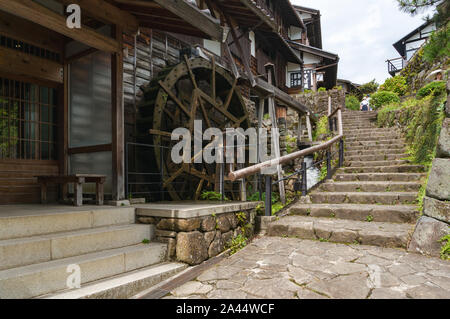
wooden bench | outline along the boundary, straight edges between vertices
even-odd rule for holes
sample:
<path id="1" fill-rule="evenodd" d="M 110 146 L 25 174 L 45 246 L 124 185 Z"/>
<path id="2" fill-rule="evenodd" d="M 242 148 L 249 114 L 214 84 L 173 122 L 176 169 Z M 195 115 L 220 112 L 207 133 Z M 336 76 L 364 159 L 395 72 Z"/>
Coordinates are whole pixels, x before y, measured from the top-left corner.
<path id="1" fill-rule="evenodd" d="M 74 175 L 70 175 L 64 176 L 65 175 L 55 176 L 36 176 L 41 187 L 41 201 L 43 204 L 47 203 L 47 184 L 58 184 L 65 185 L 70 183 L 74 183 L 74 206 L 83 206 L 83 190 L 82 185 L 86 183 L 96 183 L 96 201 L 97 205 L 103 205 L 104 201 L 104 184 L 107 176 L 101 175 L 79 174 Z"/>

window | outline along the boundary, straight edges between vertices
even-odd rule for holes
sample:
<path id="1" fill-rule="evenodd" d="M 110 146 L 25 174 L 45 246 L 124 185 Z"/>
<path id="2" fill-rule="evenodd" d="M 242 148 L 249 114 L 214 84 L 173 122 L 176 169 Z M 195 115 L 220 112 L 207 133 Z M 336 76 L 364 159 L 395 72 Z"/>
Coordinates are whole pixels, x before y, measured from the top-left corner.
<path id="1" fill-rule="evenodd" d="M 46 87 L 24 82 L 0 78 L 0 159 L 20 159 L 43 160 L 56 160 L 56 117 L 57 95 L 56 89 Z"/>

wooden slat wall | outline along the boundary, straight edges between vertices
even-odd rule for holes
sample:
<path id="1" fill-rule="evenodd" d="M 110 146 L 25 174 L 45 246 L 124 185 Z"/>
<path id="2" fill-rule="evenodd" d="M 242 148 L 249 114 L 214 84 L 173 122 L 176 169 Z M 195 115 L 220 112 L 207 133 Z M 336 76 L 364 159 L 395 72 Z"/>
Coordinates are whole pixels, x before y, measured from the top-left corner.
<path id="1" fill-rule="evenodd" d="M 141 87 L 147 85 L 151 80 L 155 76 L 166 67 L 180 62 L 180 50 L 186 45 L 181 41 L 169 34 L 145 29 L 136 37 L 124 34 L 124 46 L 128 51 L 124 58 L 124 97 L 125 111 L 126 141 L 133 141 L 133 134 L 136 117 L 136 106 L 139 102 L 142 96 Z"/>
<path id="2" fill-rule="evenodd" d="M 37 175 L 57 175 L 59 172 L 58 162 L 48 161 L 28 161 L 0 160 L 0 205 L 9 204 L 17 204 L 40 203 L 40 188 L 35 177 Z M 49 201 L 56 201 L 57 195 L 57 186 L 53 185 L 49 187 Z"/>

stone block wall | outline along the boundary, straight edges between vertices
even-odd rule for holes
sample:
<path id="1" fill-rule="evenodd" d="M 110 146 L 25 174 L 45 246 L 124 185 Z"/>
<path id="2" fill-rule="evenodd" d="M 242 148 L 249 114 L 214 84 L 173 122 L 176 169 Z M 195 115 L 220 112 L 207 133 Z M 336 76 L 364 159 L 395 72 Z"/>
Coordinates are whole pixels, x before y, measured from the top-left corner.
<path id="1" fill-rule="evenodd" d="M 442 244 L 439 239 L 450 233 L 450 123 L 449 100 L 447 100 L 446 111 L 446 118 L 444 120 L 437 147 L 436 157 L 432 164 L 432 167 L 427 186 L 426 193 L 423 204 L 423 215 L 419 220 L 408 248 L 409 251 L 431 256 L 439 256 Z M 450 94 L 450 79 L 447 83 L 447 93 Z"/>
<path id="2" fill-rule="evenodd" d="M 253 237 L 255 229 L 255 222 L 257 214 L 255 208 L 247 211 L 232 213 L 226 213 L 186 219 L 138 216 L 137 220 L 141 223 L 154 225 L 155 229 L 156 241 L 162 242 L 168 244 L 168 255 L 169 259 L 187 263 L 191 265 L 197 265 L 210 258 L 217 256 L 228 248 L 233 238 L 241 234 L 248 238 Z"/>
<path id="3" fill-rule="evenodd" d="M 339 105 L 343 107 L 345 106 L 345 90 L 333 89 L 335 90 L 331 90 L 323 92 L 315 92 L 293 95 L 293 98 L 305 105 L 315 114 L 322 116 L 327 115 L 328 111 L 328 98 L 331 97 L 333 110 Z"/>

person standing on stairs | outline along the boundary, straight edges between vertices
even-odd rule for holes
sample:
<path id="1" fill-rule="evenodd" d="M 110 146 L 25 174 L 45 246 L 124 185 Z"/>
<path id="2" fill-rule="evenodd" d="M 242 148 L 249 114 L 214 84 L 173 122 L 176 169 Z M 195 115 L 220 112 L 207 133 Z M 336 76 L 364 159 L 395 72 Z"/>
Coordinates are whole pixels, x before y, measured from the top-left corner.
<path id="1" fill-rule="evenodd" d="M 369 101 L 367 97 L 368 96 L 365 96 L 360 104 L 360 111 L 366 112 L 369 111 Z"/>

